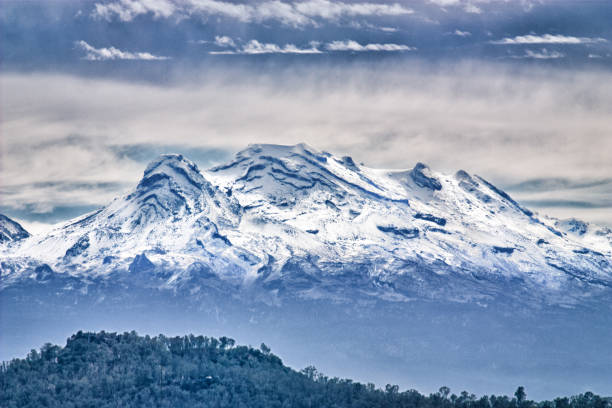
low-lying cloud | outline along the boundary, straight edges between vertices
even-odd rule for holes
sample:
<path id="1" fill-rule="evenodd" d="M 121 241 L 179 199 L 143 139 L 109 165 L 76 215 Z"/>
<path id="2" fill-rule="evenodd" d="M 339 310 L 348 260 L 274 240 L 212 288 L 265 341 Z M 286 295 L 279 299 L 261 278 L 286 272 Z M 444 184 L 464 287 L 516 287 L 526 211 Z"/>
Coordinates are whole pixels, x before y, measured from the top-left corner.
<path id="1" fill-rule="evenodd" d="M 558 51 L 544 49 L 538 50 L 526 50 L 523 58 L 542 59 L 555 59 L 564 58 L 565 54 Z"/>
<path id="2" fill-rule="evenodd" d="M 460 65 L 445 69 L 413 63 L 380 62 L 372 65 L 297 66 L 254 71 L 233 67 L 207 73 L 202 79 L 165 86 L 63 75 L 3 73 L 0 77 L 2 115 L 2 166 L 0 176 L 0 206 L 42 212 L 69 205 L 103 205 L 138 182 L 146 164 L 134 155 L 143 149 L 132 146 L 158 146 L 150 152 L 181 152 L 191 157 L 191 152 L 213 152 L 208 160 L 195 158 L 203 167 L 253 143 L 293 144 L 303 142 L 336 154 L 351 154 L 356 162 L 379 168 L 412 168 L 417 161 L 427 162 L 433 169 L 453 173 L 460 168 L 478 174 L 503 187 L 534 179 L 605 180 L 612 174 L 612 163 L 608 152 L 612 151 L 612 123 L 608 115 L 612 108 L 612 77 L 605 72 L 523 69 L 479 63 Z M 612 194 L 594 188 L 588 202 L 597 203 L 597 208 L 551 208 L 549 213 L 573 212 L 573 216 L 604 222 L 612 218 L 612 208 L 605 207 Z M 575 196 L 559 194 L 552 196 L 518 192 L 520 198 L 536 200 L 577 201 Z M 66 189 L 76 185 L 89 188 Z M 194 78 L 193 73 L 181 77 Z"/>

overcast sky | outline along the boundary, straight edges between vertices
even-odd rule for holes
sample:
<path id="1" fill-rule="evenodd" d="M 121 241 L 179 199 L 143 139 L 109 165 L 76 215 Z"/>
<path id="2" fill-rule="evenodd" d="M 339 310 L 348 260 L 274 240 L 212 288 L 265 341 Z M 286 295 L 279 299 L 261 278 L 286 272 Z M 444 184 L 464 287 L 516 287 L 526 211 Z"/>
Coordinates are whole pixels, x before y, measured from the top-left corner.
<path id="1" fill-rule="evenodd" d="M 112 0 L 108 1 L 4 1 L 0 13 L 0 140 L 0 210 L 34 231 L 94 209 L 134 187 L 148 162 L 160 153 L 181 152 L 204 168 L 226 160 L 250 143 L 306 144 L 341 155 L 347 154 L 371 167 L 410 168 L 419 160 L 449 174 L 461 168 L 491 180 L 534 210 L 561 217 L 576 217 L 612 226 L 612 11 L 610 1 L 482 0 L 435 0 L 384 2 L 343 2 L 322 0 L 238 2 L 207 0 Z"/>

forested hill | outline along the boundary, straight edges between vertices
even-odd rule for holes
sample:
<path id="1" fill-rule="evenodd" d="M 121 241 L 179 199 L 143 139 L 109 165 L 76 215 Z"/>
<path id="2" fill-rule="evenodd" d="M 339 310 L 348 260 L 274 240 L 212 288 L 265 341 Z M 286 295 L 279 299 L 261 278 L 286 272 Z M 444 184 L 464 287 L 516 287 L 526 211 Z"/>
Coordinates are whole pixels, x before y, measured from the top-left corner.
<path id="1" fill-rule="evenodd" d="M 348 380 L 326 377 L 310 367 L 298 372 L 288 367 L 263 344 L 258 349 L 236 345 L 233 339 L 223 337 L 218 339 L 193 335 L 169 338 L 162 335 L 155 337 L 139 336 L 134 332 L 121 334 L 101 332 L 97 333 L 78 333 L 69 338 L 65 347 L 46 344 L 38 351 L 34 350 L 24 359 L 15 359 L 2 365 L 0 372 L 0 407 L 244 407 L 393 407 L 432 408 L 612 408 L 611 400 L 589 393 L 537 403 L 528 400 L 522 387 L 518 388 L 513 398 L 505 396 L 485 396 L 478 398 L 463 391 L 458 397 L 443 386 L 439 392 L 425 396 L 414 390 L 400 392 L 397 386 L 387 385 L 383 391 L 372 384 L 365 385 Z"/>

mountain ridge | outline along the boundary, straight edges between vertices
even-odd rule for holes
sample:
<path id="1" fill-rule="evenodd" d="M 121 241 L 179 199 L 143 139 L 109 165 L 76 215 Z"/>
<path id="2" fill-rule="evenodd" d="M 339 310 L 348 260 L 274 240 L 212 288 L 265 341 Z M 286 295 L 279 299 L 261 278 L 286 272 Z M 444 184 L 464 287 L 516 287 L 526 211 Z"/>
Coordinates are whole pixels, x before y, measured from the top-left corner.
<path id="1" fill-rule="evenodd" d="M 251 145 L 228 163 L 203 171 L 182 155 L 163 155 L 149 164 L 134 191 L 101 209 L 71 221 L 42 237 L 33 237 L 1 250 L 3 288 L 28 277 L 33 269 L 45 265 L 58 275 L 88 278 L 135 270 L 146 259 L 147 270 L 169 276 L 159 285 L 169 289 L 201 264 L 220 280 L 248 289 L 254 282 L 263 287 L 282 288 L 294 297 L 344 299 L 337 291 L 342 279 L 357 280 L 356 293 L 404 302 L 416 297 L 444 297 L 461 301 L 486 301 L 504 292 L 511 283 L 524 292 L 534 290 L 547 302 L 570 305 L 612 286 L 612 232 L 576 221 L 562 221 L 534 214 L 482 177 L 472 176 L 460 169 L 454 176 L 435 172 L 421 162 L 408 170 L 380 170 L 358 165 L 349 156 L 340 157 L 302 145 Z"/>

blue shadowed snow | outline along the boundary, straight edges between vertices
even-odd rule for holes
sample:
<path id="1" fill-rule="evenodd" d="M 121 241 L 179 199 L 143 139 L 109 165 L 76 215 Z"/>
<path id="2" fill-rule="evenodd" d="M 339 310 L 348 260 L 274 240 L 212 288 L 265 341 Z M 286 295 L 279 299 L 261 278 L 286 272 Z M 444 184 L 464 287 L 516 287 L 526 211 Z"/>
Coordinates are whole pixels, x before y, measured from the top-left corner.
<path id="1" fill-rule="evenodd" d="M 510 247 L 506 247 L 494 246 L 491 250 L 495 253 L 508 254 L 513 254 L 516 248 Z"/>
<path id="2" fill-rule="evenodd" d="M 83 236 L 71 247 L 67 250 L 65 254 L 65 258 L 68 258 L 77 256 L 81 254 L 88 248 L 89 248 L 90 244 L 88 236 Z"/>
<path id="3" fill-rule="evenodd" d="M 134 273 L 147 272 L 153 270 L 155 266 L 146 256 L 145 254 L 142 254 L 135 256 L 132 262 L 129 267 L 129 272 Z"/>
<path id="4" fill-rule="evenodd" d="M 418 213 L 414 215 L 414 218 L 432 222 L 440 226 L 445 226 L 447 222 L 445 218 L 437 217 L 431 214 L 419 213 Z"/>
<path id="5" fill-rule="evenodd" d="M 522 207 L 506 193 L 493 185 L 481 177 L 475 176 L 479 178 L 478 179 L 490 189 L 501 197 L 508 201 L 511 204 L 520 211 L 529 217 L 533 217 L 533 212 L 529 210 Z"/>
<path id="6" fill-rule="evenodd" d="M 377 226 L 378 229 L 383 232 L 410 239 L 419 237 L 419 230 L 416 228 L 400 228 L 392 226 Z"/>

